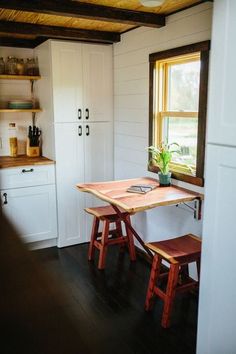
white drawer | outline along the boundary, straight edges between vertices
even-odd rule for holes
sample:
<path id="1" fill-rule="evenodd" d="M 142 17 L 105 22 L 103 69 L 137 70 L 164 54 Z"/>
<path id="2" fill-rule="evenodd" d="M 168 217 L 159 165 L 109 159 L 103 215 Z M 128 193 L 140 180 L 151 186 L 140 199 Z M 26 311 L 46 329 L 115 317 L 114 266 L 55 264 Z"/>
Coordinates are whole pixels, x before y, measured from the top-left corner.
<path id="1" fill-rule="evenodd" d="M 37 186 L 41 185 L 54 184 L 55 182 L 55 170 L 54 165 L 28 165 L 30 166 L 25 166 L 13 168 L 5 168 L 0 170 L 0 189 L 7 189 L 23 187 Z"/>

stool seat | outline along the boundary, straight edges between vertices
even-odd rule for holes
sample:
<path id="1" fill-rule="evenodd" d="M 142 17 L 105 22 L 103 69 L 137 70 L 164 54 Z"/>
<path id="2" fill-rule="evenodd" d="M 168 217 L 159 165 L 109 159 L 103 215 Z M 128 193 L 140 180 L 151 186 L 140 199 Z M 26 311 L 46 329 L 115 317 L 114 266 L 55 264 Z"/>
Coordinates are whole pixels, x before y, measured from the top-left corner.
<path id="1" fill-rule="evenodd" d="M 154 252 L 154 254 L 148 288 L 147 291 L 145 304 L 145 308 L 148 312 L 152 308 L 154 296 L 161 298 L 164 302 L 163 312 L 161 321 L 162 327 L 167 328 L 170 326 L 170 316 L 173 304 L 174 298 L 177 292 L 182 292 L 191 290 L 197 287 L 199 283 L 200 269 L 201 245 L 201 240 L 197 236 L 190 234 L 167 240 L 148 243 L 145 245 Z M 198 277 L 198 281 L 190 277 L 189 274 L 188 264 L 196 261 Z M 168 278 L 165 292 L 158 284 L 158 280 L 165 276 L 169 277 Z M 161 270 L 162 260 L 167 261 L 170 265 L 167 273 L 161 274 Z"/>
<path id="2" fill-rule="evenodd" d="M 190 262 L 192 257 L 194 259 L 200 257 L 201 251 L 201 240 L 197 236 L 190 234 L 183 236 L 172 239 L 162 241 L 147 243 L 146 246 L 151 250 L 156 253 L 160 255 L 171 263 L 182 262 L 186 259 L 186 262 Z"/>
<path id="3" fill-rule="evenodd" d="M 105 267 L 105 263 L 108 246 L 113 245 L 120 245 L 121 247 L 128 246 L 131 261 L 136 261 L 136 256 L 133 235 L 130 231 L 126 224 L 125 225 L 126 235 L 123 234 L 122 225 L 122 220 L 120 217 L 112 207 L 113 206 L 100 206 L 96 207 L 86 208 L 85 211 L 90 214 L 94 217 L 92 230 L 91 237 L 88 254 L 88 260 L 90 261 L 94 259 L 95 248 L 98 249 L 99 253 L 98 269 L 103 270 Z M 131 223 L 130 214 L 120 208 L 119 209 L 121 212 L 127 223 Z M 100 223 L 102 224 L 101 230 L 99 233 Z M 116 228 L 110 226 L 114 224 Z"/>
<path id="4" fill-rule="evenodd" d="M 116 218 L 118 219 L 119 217 L 116 212 L 113 208 L 112 206 L 101 206 L 97 207 L 85 208 L 85 211 L 90 214 L 102 220 L 106 219 L 107 218 Z M 129 214 L 123 210 L 124 209 L 119 208 L 120 211 L 124 214 Z"/>

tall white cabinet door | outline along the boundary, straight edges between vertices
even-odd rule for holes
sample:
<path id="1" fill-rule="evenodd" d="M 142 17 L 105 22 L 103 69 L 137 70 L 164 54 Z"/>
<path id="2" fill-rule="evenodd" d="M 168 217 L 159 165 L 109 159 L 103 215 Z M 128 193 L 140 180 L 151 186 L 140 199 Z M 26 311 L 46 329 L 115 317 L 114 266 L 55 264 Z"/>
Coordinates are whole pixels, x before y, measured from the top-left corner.
<path id="1" fill-rule="evenodd" d="M 113 75 L 112 70 L 112 46 L 90 45 L 83 45 L 83 62 L 84 84 L 84 100 L 85 120 L 92 121 L 112 121 L 113 108 L 112 106 L 113 94 L 112 79 Z"/>
<path id="2" fill-rule="evenodd" d="M 84 194 L 79 192 L 75 185 L 78 183 L 84 181 L 84 160 L 83 135 L 80 136 L 82 127 L 81 125 L 71 123 L 73 124 L 55 124 L 55 131 L 56 157 L 56 175 L 57 191 L 58 213 L 58 246 L 62 247 L 84 242 L 84 236 L 83 232 L 84 228 Z"/>
<path id="3" fill-rule="evenodd" d="M 54 120 L 56 123 L 61 122 L 78 122 L 82 118 L 83 104 L 83 83 L 82 60 L 82 45 L 78 43 L 62 42 L 55 42 L 51 41 L 52 51 L 52 68 L 53 90 L 54 114 Z"/>
<path id="4" fill-rule="evenodd" d="M 212 35 L 212 42 L 210 68 L 210 74 L 208 112 L 209 123 L 208 130 L 208 143 L 219 143 L 225 145 L 236 146 L 236 130 L 235 107 L 235 98 L 236 68 L 235 64 L 236 50 L 235 41 L 236 43 L 236 22 L 235 18 L 236 10 L 236 0 L 216 0 L 214 3 L 213 30 Z"/>
<path id="5" fill-rule="evenodd" d="M 55 185 L 45 185 L 43 186 L 36 186 L 24 188 L 9 189 L 1 191 L 1 200 L 7 202 L 7 204 L 2 204 L 2 212 L 6 215 L 8 219 L 16 229 L 19 234 L 26 243 L 30 242 L 41 241 L 57 237 L 56 205 L 55 190 Z"/>
<path id="6" fill-rule="evenodd" d="M 203 223 L 203 237 L 202 266 L 200 289 L 199 317 L 198 324 L 198 348 L 197 353 L 202 354 L 231 353 L 235 353 L 236 343 L 235 331 L 236 305 L 235 307 L 236 289 L 235 255 L 236 245 L 236 215 L 235 211 L 236 189 L 236 155 L 235 148 L 231 148 L 219 146 L 209 145 L 207 152 L 205 197 L 205 201 Z"/>
<path id="7" fill-rule="evenodd" d="M 100 122 L 98 123 L 91 123 L 85 124 L 85 135 L 84 139 L 85 143 L 84 145 L 85 157 L 85 182 L 96 182 L 109 180 L 113 178 L 112 161 L 113 156 L 112 139 L 112 134 L 111 123 L 106 123 Z"/>
<path id="8" fill-rule="evenodd" d="M 112 135 L 113 133 L 112 128 L 112 124 L 108 122 L 105 123 L 101 122 L 95 123 L 85 124 L 84 148 L 85 150 L 85 182 L 91 182 L 108 181 L 113 179 L 113 156 Z M 85 207 L 92 207 L 99 206 L 105 204 L 101 200 L 90 194 L 85 193 Z M 88 214 L 86 214 L 85 223 L 85 236 L 89 242 L 92 227 L 92 222 L 93 218 Z"/>

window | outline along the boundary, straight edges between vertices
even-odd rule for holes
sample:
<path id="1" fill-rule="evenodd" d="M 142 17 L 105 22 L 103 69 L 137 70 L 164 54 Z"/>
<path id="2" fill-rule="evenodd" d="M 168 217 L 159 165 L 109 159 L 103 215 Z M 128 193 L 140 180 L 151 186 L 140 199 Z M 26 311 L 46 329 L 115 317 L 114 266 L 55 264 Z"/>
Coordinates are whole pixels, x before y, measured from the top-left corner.
<path id="1" fill-rule="evenodd" d="M 208 68 L 209 48 L 210 41 L 206 41 L 149 55 L 150 57 L 150 116 L 149 145 L 158 145 L 162 142 L 175 143 L 179 143 L 179 153 L 173 155 L 171 166 L 172 176 L 177 179 L 201 186 L 203 185 L 205 139 Z M 150 166 L 149 169 L 155 173 L 159 169 L 155 166 Z"/>

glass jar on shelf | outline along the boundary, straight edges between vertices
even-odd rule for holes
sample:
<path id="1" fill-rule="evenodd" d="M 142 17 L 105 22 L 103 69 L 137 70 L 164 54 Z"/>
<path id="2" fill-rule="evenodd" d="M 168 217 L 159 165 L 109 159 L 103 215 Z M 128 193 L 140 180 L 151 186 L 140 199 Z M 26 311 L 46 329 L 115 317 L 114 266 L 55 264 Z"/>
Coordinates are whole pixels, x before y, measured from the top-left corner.
<path id="1" fill-rule="evenodd" d="M 16 66 L 17 62 L 16 58 L 12 56 L 8 56 L 8 58 L 6 64 L 6 74 L 11 75 L 17 75 L 17 71 Z"/>
<path id="2" fill-rule="evenodd" d="M 6 74 L 5 73 L 5 63 L 3 57 L 0 57 L 0 75 Z"/>
<path id="3" fill-rule="evenodd" d="M 38 76 L 39 74 L 38 59 L 36 58 L 27 58 L 26 65 L 26 75 L 33 76 Z"/>
<path id="4" fill-rule="evenodd" d="M 35 75 L 34 74 L 34 69 L 35 65 L 34 58 L 27 58 L 26 65 L 26 75 L 31 76 Z"/>
<path id="5" fill-rule="evenodd" d="M 16 66 L 16 70 L 18 75 L 24 75 L 25 68 L 24 61 L 23 59 L 17 59 Z"/>

